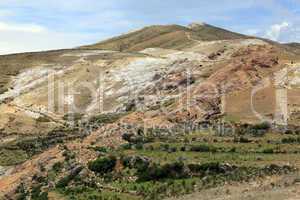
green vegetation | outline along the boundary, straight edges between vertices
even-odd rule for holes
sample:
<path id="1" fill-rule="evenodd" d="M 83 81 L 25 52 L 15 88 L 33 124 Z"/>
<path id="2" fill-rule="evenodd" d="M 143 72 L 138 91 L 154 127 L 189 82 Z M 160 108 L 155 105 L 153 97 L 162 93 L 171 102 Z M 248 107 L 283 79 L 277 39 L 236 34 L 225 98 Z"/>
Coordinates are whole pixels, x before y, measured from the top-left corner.
<path id="1" fill-rule="evenodd" d="M 213 135 L 206 132 L 195 132 L 187 135 L 183 134 L 172 135 L 162 134 L 165 130 L 144 130 L 136 127 L 137 134 L 126 133 L 121 136 L 127 143 L 121 145 L 117 148 L 91 145 L 88 150 L 95 151 L 97 158 L 88 162 L 87 166 L 78 163 L 75 153 L 63 146 L 64 162 L 55 163 L 44 178 L 37 178 L 39 183 L 55 183 L 55 189 L 45 190 L 43 186 L 47 184 L 39 184 L 29 190 L 25 190 L 25 194 L 31 198 L 42 199 L 47 197 L 48 193 L 58 193 L 66 199 L 76 200 L 87 199 L 114 199 L 118 200 L 137 199 L 160 199 L 182 195 L 215 187 L 219 187 L 226 183 L 250 181 L 260 177 L 293 173 L 297 170 L 290 166 L 282 166 L 281 164 L 291 160 L 299 161 L 300 146 L 298 148 L 298 136 L 292 135 L 288 137 L 284 134 L 268 133 L 259 137 L 250 133 L 233 136 L 225 136 Z M 267 126 L 258 126 L 259 131 Z"/>
<path id="2" fill-rule="evenodd" d="M 25 151 L 16 149 L 1 149 L 0 152 L 0 166 L 9 166 L 18 164 L 24 162 L 28 157 Z"/>
<path id="3" fill-rule="evenodd" d="M 58 192 L 63 194 L 68 198 L 66 199 L 72 200 L 76 199 L 77 200 L 124 200 L 137 200 L 142 199 L 138 197 L 133 195 L 123 193 L 107 190 L 100 190 L 95 188 L 83 186 L 76 186 L 78 187 L 70 188 L 69 188 L 65 190 L 58 190 Z"/>
<path id="4" fill-rule="evenodd" d="M 61 144 L 66 140 L 79 138 L 83 136 L 83 135 L 79 133 L 78 129 L 59 128 L 52 131 L 44 136 L 31 137 L 31 136 L 24 137 L 1 145 L 0 148 L 0 166 L 8 166 L 15 165 L 21 163 L 25 161 L 29 158 L 37 154 L 41 153 L 47 149 L 57 144 Z"/>
<path id="5" fill-rule="evenodd" d="M 287 137 L 289 138 L 284 138 L 280 141 L 284 144 L 294 144 L 292 143 L 296 144 L 300 144 L 300 137 L 295 137 L 297 138 L 293 137 Z"/>
<path id="6" fill-rule="evenodd" d="M 78 167 L 76 167 L 71 173 L 64 177 L 60 179 L 56 185 L 57 188 L 63 188 L 67 186 L 71 181 L 75 179 L 78 174 L 80 173 L 83 168 L 80 166 Z"/>
<path id="7" fill-rule="evenodd" d="M 99 124 L 97 125 L 102 124 L 113 123 L 122 117 L 123 116 L 127 114 L 125 113 L 110 113 L 106 114 L 102 114 L 95 116 L 94 116 L 89 120 L 89 124 Z"/>
<path id="8" fill-rule="evenodd" d="M 252 180 L 258 177 L 293 173 L 295 169 L 289 166 L 281 166 L 276 163 L 281 163 L 286 160 L 297 159 L 300 148 L 297 147 L 296 143 L 289 143 L 285 144 L 280 141 L 285 138 L 284 135 L 270 133 L 260 137 L 249 133 L 242 136 L 223 136 L 211 135 L 204 132 L 173 136 L 161 135 L 155 137 L 149 133 L 162 132 L 157 130 L 147 131 L 147 135 L 144 135 L 144 130 L 137 129 L 138 134 L 123 134 L 123 139 L 129 142 L 115 149 L 109 149 L 102 147 L 92 147 L 92 149 L 100 153 L 98 158 L 88 163 L 88 168 L 93 175 L 89 178 L 84 176 L 67 176 L 58 182 L 62 185 L 59 188 L 60 193 L 71 199 L 97 198 L 102 199 L 161 199 L 167 197 L 182 195 L 209 188 L 217 187 L 229 182 L 240 182 Z M 258 126 L 258 130 L 265 126 Z"/>
<path id="9" fill-rule="evenodd" d="M 94 161 L 90 162 L 88 165 L 88 167 L 90 170 L 100 174 L 104 174 L 113 171 L 114 168 L 116 164 L 116 158 L 112 156 L 109 157 L 99 158 Z"/>

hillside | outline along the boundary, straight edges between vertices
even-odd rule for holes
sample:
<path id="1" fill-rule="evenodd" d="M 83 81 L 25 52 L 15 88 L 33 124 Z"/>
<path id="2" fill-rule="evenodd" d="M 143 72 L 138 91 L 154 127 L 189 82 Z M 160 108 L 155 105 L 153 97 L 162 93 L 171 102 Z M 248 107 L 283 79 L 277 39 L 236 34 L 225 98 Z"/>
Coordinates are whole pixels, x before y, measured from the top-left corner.
<path id="1" fill-rule="evenodd" d="M 284 45 L 289 46 L 287 47 L 292 48 L 290 49 L 298 54 L 300 53 L 300 43 L 288 43 Z"/>
<path id="2" fill-rule="evenodd" d="M 228 31 L 220 28 L 205 24 L 201 25 L 197 24 L 194 24 L 189 27 L 185 27 L 177 25 L 154 26 L 150 26 L 137 31 L 136 31 L 98 43 L 91 45 L 81 47 L 81 49 L 100 49 L 105 50 L 128 51 L 139 51 L 147 48 L 151 48 L 155 47 L 159 48 L 176 49 L 181 49 L 185 47 L 190 46 L 195 43 L 195 40 L 209 41 L 218 40 L 235 39 L 246 38 L 246 36 Z"/>
<path id="3" fill-rule="evenodd" d="M 258 195 L 264 187 L 265 194 L 273 197 L 282 191 L 285 195 L 296 199 L 297 195 L 289 190 L 299 190 L 297 171 L 300 167 L 299 151 L 300 113 L 299 93 L 300 83 L 300 55 L 297 44 L 281 44 L 263 39 L 246 36 L 206 24 L 193 24 L 187 27 L 177 25 L 151 26 L 95 44 L 72 49 L 0 56 L 0 174 L 0 199 L 136 199 L 193 198 L 197 196 L 207 195 L 207 199 L 222 199 L 225 195 L 230 199 L 238 199 L 245 194 L 264 200 L 264 195 Z"/>
<path id="4" fill-rule="evenodd" d="M 300 43 L 289 43 L 285 44 L 288 45 L 288 46 L 296 48 L 300 48 Z"/>

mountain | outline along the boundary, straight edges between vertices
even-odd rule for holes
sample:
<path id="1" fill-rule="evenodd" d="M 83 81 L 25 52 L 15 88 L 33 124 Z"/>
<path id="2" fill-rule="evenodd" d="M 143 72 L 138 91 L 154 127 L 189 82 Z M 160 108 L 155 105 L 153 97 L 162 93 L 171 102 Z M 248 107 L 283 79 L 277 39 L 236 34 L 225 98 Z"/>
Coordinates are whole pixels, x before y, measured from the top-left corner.
<path id="1" fill-rule="evenodd" d="M 270 180 L 280 187 L 283 195 L 294 197 L 290 191 L 299 189 L 295 174 L 300 162 L 298 143 L 300 111 L 299 97 L 300 77 L 300 54 L 297 44 L 280 44 L 276 42 L 231 32 L 208 24 L 192 24 L 187 27 L 177 25 L 151 26 L 94 44 L 72 49 L 8 55 L 0 56 L 0 198 L 9 199 L 151 199 L 172 198 L 190 193 L 200 196 L 207 193 L 208 199 L 228 197 L 229 193 L 212 195 L 207 186 L 226 191 L 232 189 L 236 190 L 238 199 L 246 190 L 247 195 L 262 199 L 261 187 L 248 188 L 253 185 L 270 185 Z M 264 187 L 264 194 L 275 197 L 278 191 L 273 191 L 274 187 Z"/>
<path id="2" fill-rule="evenodd" d="M 293 51 L 298 54 L 300 53 L 300 43 L 286 43 L 288 44 L 284 44 L 289 48 L 290 48 L 291 51 Z"/>
<path id="3" fill-rule="evenodd" d="M 206 24 L 192 24 L 192 26 L 188 27 L 181 26 L 177 25 L 153 26 L 146 27 L 140 30 L 136 31 L 95 44 L 81 47 L 81 49 L 100 49 L 104 50 L 127 51 L 139 51 L 148 48 L 159 47 L 157 48 L 180 49 L 192 45 L 197 40 L 210 41 L 215 40 L 238 39 L 242 38 L 246 38 L 246 36 L 228 31 L 223 29 L 219 28 Z"/>
<path id="4" fill-rule="evenodd" d="M 288 46 L 296 48 L 300 48 L 300 43 L 289 43 L 285 44 L 288 45 Z"/>

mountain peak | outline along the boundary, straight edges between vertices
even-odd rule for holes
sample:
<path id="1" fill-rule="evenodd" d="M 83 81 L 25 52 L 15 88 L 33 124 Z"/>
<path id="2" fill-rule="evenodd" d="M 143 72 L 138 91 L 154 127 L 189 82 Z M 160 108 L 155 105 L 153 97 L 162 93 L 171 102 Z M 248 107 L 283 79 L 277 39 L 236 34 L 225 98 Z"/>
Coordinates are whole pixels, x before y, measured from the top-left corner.
<path id="1" fill-rule="evenodd" d="M 193 22 L 189 24 L 188 27 L 188 28 L 193 29 L 204 26 L 207 24 L 203 22 Z"/>
<path id="2" fill-rule="evenodd" d="M 184 47 L 189 46 L 194 42 L 186 35 L 192 36 L 196 40 L 203 41 L 226 40 L 246 38 L 247 36 L 236 33 L 220 28 L 201 22 L 194 23 L 187 26 L 188 27 L 177 25 L 156 25 L 148 26 L 137 31 L 132 32 L 116 37 L 94 44 L 86 46 L 81 47 L 81 49 L 99 49 L 104 50 L 127 51 L 139 51 L 143 50 L 147 48 L 153 48 L 180 49 Z"/>

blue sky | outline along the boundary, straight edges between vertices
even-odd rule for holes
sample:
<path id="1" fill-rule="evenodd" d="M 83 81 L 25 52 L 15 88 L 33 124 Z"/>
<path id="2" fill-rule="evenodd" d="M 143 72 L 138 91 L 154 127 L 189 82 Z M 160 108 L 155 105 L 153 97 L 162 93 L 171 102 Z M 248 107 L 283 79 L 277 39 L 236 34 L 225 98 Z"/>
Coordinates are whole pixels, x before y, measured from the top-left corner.
<path id="1" fill-rule="evenodd" d="M 66 1 L 60 0 L 0 0 L 0 54 L 29 51 L 33 51 L 62 48 L 69 48 L 91 43 L 152 24 L 177 24 L 186 25 L 192 22 L 204 22 L 239 32 L 264 37 L 282 42 L 289 42 L 293 41 L 300 42 L 300 0 L 186 0 L 182 1 L 176 0 L 150 0 L 146 1 L 138 0 L 70 0 Z"/>

